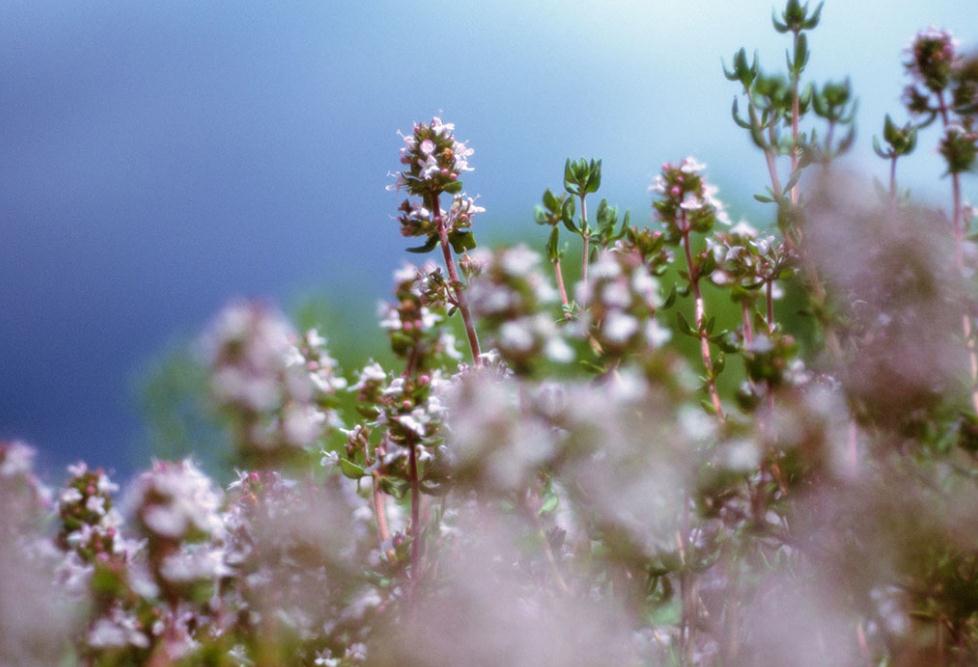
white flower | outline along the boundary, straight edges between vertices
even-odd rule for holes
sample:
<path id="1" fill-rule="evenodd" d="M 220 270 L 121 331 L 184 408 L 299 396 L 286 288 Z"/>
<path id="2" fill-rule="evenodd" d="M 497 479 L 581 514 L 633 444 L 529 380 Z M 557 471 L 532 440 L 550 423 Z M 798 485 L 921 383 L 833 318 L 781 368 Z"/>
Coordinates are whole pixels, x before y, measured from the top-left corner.
<path id="1" fill-rule="evenodd" d="M 562 338 L 556 336 L 549 339 L 545 346 L 544 352 L 549 360 L 559 363 L 568 363 L 574 360 L 574 353 L 572 349 Z"/>
<path id="2" fill-rule="evenodd" d="M 741 220 L 730 228 L 732 233 L 753 238 L 758 234 L 758 230 L 744 220 Z"/>
<path id="3" fill-rule="evenodd" d="M 706 169 L 706 165 L 700 162 L 695 158 L 691 156 L 687 156 L 680 165 L 680 171 L 690 174 L 699 173 Z"/>
<path id="4" fill-rule="evenodd" d="M 539 254 L 534 251 L 524 244 L 519 244 L 503 251 L 500 257 L 500 267 L 509 275 L 515 277 L 525 277 L 531 272 L 539 266 L 541 258 Z"/>
<path id="5" fill-rule="evenodd" d="M 98 495 L 93 495 L 88 498 L 85 505 L 87 510 L 96 514 L 102 516 L 106 513 L 105 504 L 105 498 Z"/>
<path id="6" fill-rule="evenodd" d="M 618 311 L 612 311 L 608 315 L 602 325 L 602 333 L 608 340 L 614 343 L 623 344 L 635 334 L 639 328 L 639 322 L 635 317 Z"/>
<path id="7" fill-rule="evenodd" d="M 691 191 L 686 192 L 682 201 L 680 204 L 680 208 L 689 211 L 695 211 L 703 208 L 704 204 L 704 200 L 697 194 Z"/>
<path id="8" fill-rule="evenodd" d="M 0 477 L 10 477 L 21 475 L 30 474 L 33 466 L 33 460 L 35 456 L 35 450 L 22 442 L 16 441 L 0 448 Z"/>
<path id="9" fill-rule="evenodd" d="M 661 347 L 671 340 L 672 334 L 671 330 L 662 326 L 656 319 L 652 318 L 646 323 L 646 338 L 651 346 L 655 348 Z"/>
<path id="10" fill-rule="evenodd" d="M 76 487 L 68 487 L 61 492 L 59 500 L 62 506 L 75 504 L 81 501 L 84 496 Z"/>
<path id="11" fill-rule="evenodd" d="M 534 337 L 530 327 L 530 322 L 524 319 L 520 320 L 505 322 L 500 328 L 499 337 L 499 344 L 503 349 L 522 353 L 528 352 L 532 350 L 534 343 Z"/>

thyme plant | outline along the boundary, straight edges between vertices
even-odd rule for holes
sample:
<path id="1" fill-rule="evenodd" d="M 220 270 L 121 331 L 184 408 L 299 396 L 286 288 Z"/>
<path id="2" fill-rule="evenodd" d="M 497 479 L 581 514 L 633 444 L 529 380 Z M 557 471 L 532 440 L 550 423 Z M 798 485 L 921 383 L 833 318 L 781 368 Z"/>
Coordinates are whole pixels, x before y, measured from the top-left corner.
<path id="1" fill-rule="evenodd" d="M 20 442 L 0 443 L 0 663 L 28 665 L 319 665 L 965 665 L 978 661 L 978 358 L 976 340 L 974 213 L 962 191 L 978 157 L 978 58 L 962 52 L 950 33 L 929 28 L 916 36 L 906 52 L 904 110 L 886 116 L 874 144 L 887 184 L 863 185 L 841 159 L 855 147 L 856 97 L 848 78 L 818 84 L 806 76 L 824 7 L 788 0 L 772 24 L 787 39 L 786 70 L 774 71 L 741 48 L 722 72 L 736 87 L 732 115 L 768 171 L 754 198 L 767 205 L 766 219 L 733 223 L 701 163 L 690 156 L 664 163 L 650 188 L 649 213 L 634 217 L 601 199 L 602 160 L 566 159 L 560 191 L 545 190 L 533 218 L 547 233 L 538 243 L 485 250 L 475 243 L 482 206 L 462 192 L 475 152 L 438 116 L 405 133 L 392 189 L 407 193 L 396 214 L 403 235 L 420 241 L 408 250 L 435 258 L 396 269 L 391 300 L 379 309 L 395 363 L 344 369 L 318 330 L 300 332 L 271 303 L 232 302 L 200 338 L 200 359 L 209 372 L 212 402 L 232 434 L 240 473 L 222 490 L 192 460 L 155 462 L 121 494 L 105 472 L 76 464 L 59 490 L 51 493 L 33 473 L 31 449 Z M 944 162 L 949 198 L 941 208 L 914 201 L 898 181 L 897 166 L 923 147 L 936 149 Z"/>

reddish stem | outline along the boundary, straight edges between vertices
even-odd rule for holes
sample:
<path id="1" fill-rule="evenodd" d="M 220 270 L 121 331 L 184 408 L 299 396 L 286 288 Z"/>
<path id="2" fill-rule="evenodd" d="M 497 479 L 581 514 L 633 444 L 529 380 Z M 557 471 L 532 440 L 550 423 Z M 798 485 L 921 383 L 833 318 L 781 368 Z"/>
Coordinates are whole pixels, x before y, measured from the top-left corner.
<path id="1" fill-rule="evenodd" d="M 477 335 L 464 293 L 463 285 L 460 280 L 448 238 L 448 231 L 445 226 L 440 207 L 439 195 L 432 195 L 432 210 L 436 224 L 444 259 L 457 306 L 461 313 L 474 365 L 481 366 L 481 351 Z"/>
<path id="2" fill-rule="evenodd" d="M 553 264 L 556 281 L 560 294 L 562 305 L 567 306 L 569 305 L 569 301 L 562 273 L 561 264 L 559 259 L 554 259 Z"/>
<path id="3" fill-rule="evenodd" d="M 749 344 L 753 342 L 753 330 L 751 320 L 750 307 L 746 300 L 741 302 L 742 312 L 742 324 L 745 342 Z"/>

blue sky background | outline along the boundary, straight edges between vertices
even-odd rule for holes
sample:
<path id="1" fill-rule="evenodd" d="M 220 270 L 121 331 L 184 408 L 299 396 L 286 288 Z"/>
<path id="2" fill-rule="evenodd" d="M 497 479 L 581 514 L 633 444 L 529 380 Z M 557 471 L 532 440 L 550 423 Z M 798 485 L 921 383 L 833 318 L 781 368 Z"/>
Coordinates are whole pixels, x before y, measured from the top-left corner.
<path id="1" fill-rule="evenodd" d="M 488 209 L 477 230 L 482 237 L 509 235 L 521 227 L 537 234 L 530 213 L 543 188 L 558 186 L 564 157 L 585 155 L 604 158 L 604 195 L 647 220 L 647 184 L 661 163 L 694 153 L 738 210 L 765 224 L 765 209 L 745 204 L 766 180 L 762 162 L 728 116 L 735 87 L 721 77 L 720 62 L 741 46 L 758 49 L 768 68 L 783 68 L 785 40 L 770 28 L 771 0 L 417 2 L 8 2 L 0 5 L 0 432 L 36 443 L 50 466 L 81 457 L 125 471 L 145 453 L 131 454 L 142 433 L 133 381 L 168 342 L 191 335 L 231 296 L 261 294 L 286 303 L 303 292 L 322 291 L 337 305 L 382 299 L 405 245 L 390 214 L 400 200 L 383 189 L 397 164 L 398 130 L 440 111 L 477 150 L 466 186 Z M 953 28 L 966 47 L 978 44 L 978 3 L 971 1 L 828 0 L 821 27 L 812 36 L 811 72 L 818 81 L 850 75 L 861 104 L 857 162 L 883 176 L 884 168 L 870 152 L 870 139 L 888 110 L 902 120 L 897 100 L 904 82 L 901 51 L 916 30 L 931 24 Z M 901 175 L 926 195 L 942 197 L 944 183 L 925 184 L 941 171 L 929 134 Z M 975 199 L 975 178 L 965 188 Z"/>

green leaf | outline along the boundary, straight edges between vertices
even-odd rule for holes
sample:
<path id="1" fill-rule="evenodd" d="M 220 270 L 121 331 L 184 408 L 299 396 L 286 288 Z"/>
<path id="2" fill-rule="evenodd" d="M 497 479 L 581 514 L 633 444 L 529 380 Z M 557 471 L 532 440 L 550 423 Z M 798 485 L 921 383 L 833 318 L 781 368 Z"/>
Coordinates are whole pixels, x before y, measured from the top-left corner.
<path id="1" fill-rule="evenodd" d="M 405 480 L 400 480 L 387 477 L 382 477 L 380 481 L 381 489 L 387 494 L 395 498 L 399 499 L 403 498 L 406 492 L 408 485 Z"/>
<path id="2" fill-rule="evenodd" d="M 438 245 L 439 241 L 437 235 L 430 235 L 425 243 L 419 246 L 406 248 L 408 252 L 419 254 L 430 252 L 432 250 Z"/>
<path id="3" fill-rule="evenodd" d="M 363 467 L 345 458 L 339 458 L 339 466 L 343 475 L 351 479 L 357 480 L 363 477 L 367 474 Z"/>
<path id="4" fill-rule="evenodd" d="M 549 493 L 546 497 L 538 512 L 539 515 L 544 515 L 553 512 L 558 507 L 559 499 L 557 495 L 553 493 Z"/>
<path id="5" fill-rule="evenodd" d="M 549 188 L 545 190 L 543 197 L 543 203 L 547 210 L 555 212 L 559 209 L 559 203 L 557 198 L 552 192 Z"/>
<path id="6" fill-rule="evenodd" d="M 463 229 L 452 232 L 449 236 L 449 241 L 454 251 L 459 254 L 463 253 L 476 247 L 476 242 L 474 234 L 469 229 Z"/>
<path id="7" fill-rule="evenodd" d="M 592 160 L 589 165 L 587 181 L 585 187 L 585 191 L 589 193 L 596 193 L 600 187 L 601 181 L 601 172 L 602 160 L 597 160 L 596 162 Z"/>
<path id="8" fill-rule="evenodd" d="M 546 247 L 549 260 L 553 263 L 559 261 L 560 254 L 558 249 L 559 235 L 559 227 L 554 226 L 550 234 Z"/>
<path id="9" fill-rule="evenodd" d="M 669 293 L 663 303 L 662 308 L 667 309 L 671 307 L 675 303 L 677 296 L 677 289 L 675 284 L 673 284 Z"/>

